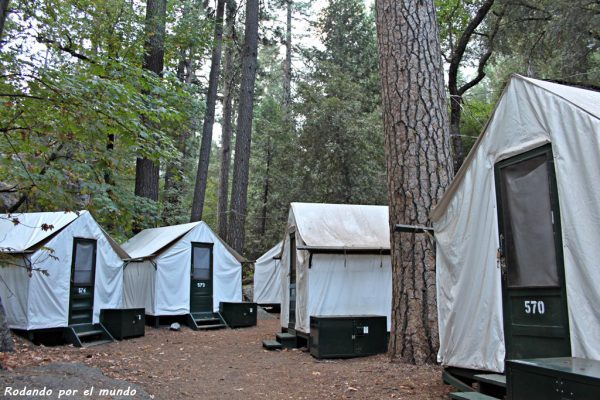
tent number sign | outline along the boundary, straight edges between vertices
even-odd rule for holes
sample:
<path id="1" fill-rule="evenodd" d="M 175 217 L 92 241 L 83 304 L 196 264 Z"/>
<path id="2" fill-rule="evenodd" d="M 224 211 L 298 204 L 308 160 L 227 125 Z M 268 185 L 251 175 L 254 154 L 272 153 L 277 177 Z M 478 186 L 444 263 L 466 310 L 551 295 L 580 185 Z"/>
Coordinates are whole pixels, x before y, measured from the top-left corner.
<path id="1" fill-rule="evenodd" d="M 538 314 L 543 315 L 545 312 L 545 305 L 544 301 L 529 300 L 525 300 L 524 303 L 524 310 L 526 314 Z"/>
<path id="2" fill-rule="evenodd" d="M 86 294 L 87 292 L 87 288 L 83 287 L 81 287 L 77 288 L 78 295 L 79 294 Z"/>
<path id="3" fill-rule="evenodd" d="M 199 288 L 204 288 L 206 287 L 206 283 L 204 282 L 196 282 L 196 286 Z"/>

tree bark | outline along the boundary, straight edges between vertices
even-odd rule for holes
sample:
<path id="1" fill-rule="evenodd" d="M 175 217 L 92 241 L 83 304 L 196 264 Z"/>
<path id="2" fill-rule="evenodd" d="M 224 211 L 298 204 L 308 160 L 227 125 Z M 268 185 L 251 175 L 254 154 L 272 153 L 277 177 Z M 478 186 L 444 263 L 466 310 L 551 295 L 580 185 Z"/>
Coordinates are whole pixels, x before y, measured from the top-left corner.
<path id="1" fill-rule="evenodd" d="M 226 0 L 218 0 L 215 21 L 214 42 L 212 54 L 211 65 L 208 90 L 206 102 L 206 110 L 204 120 L 198 167 L 195 184 L 190 222 L 201 221 L 202 217 L 206 189 L 211 147 L 212 143 L 212 133 L 214 122 L 215 109 L 220 70 L 222 47 L 223 23 L 224 5 Z"/>
<path id="2" fill-rule="evenodd" d="M 145 51 L 143 64 L 143 68 L 153 72 L 160 76 L 162 75 L 164 64 L 164 42 L 165 30 L 166 8 L 167 0 L 147 0 L 147 4 L 145 26 L 145 42 L 144 47 Z M 158 201 L 159 187 L 159 163 L 150 159 L 137 157 L 136 163 L 135 195 Z"/>
<path id="3" fill-rule="evenodd" d="M 236 137 L 235 153 L 231 200 L 231 215 L 229 216 L 228 237 L 231 246 L 237 251 L 241 253 L 244 247 L 245 235 L 245 218 L 246 214 L 250 151 L 253 113 L 254 91 L 257 63 L 258 27 L 258 0 L 247 0 L 246 9 L 245 38 L 242 61 L 242 75 L 240 85 L 240 90 Z"/>
<path id="4" fill-rule="evenodd" d="M 394 234 L 395 224 L 429 225 L 429 211 L 443 195 L 452 175 L 452 168 L 442 63 L 434 0 L 376 0 L 378 41 L 382 89 L 390 223 L 393 278 L 392 323 L 389 349 L 391 358 L 413 363 L 435 362 L 439 344 L 437 318 L 435 278 L 435 261 L 433 243 L 424 235 Z"/>
<path id="5" fill-rule="evenodd" d="M 228 235 L 227 229 L 228 223 L 228 216 L 229 174 L 231 158 L 232 114 L 233 114 L 234 78 L 233 58 L 235 43 L 235 19 L 236 5 L 235 0 L 227 0 L 226 9 L 226 35 L 227 39 L 224 60 L 223 106 L 223 114 L 222 139 L 220 154 L 220 165 L 219 188 L 217 211 L 218 235 L 227 241 Z"/>
<path id="6" fill-rule="evenodd" d="M 2 303 L 2 299 L 0 297 L 0 352 L 10 352 L 14 351 L 14 344 L 11 333 L 6 320 L 6 314 Z"/>
<path id="7" fill-rule="evenodd" d="M 4 27 L 7 16 L 9 12 L 8 9 L 9 0 L 0 0 L 0 40 L 2 39 L 3 35 Z"/>
<path id="8" fill-rule="evenodd" d="M 293 0 L 287 0 L 286 42 L 285 40 L 286 54 L 284 64 L 283 91 L 284 96 L 283 103 L 283 108 L 284 114 L 289 121 L 290 117 L 291 95 L 291 78 L 292 45 L 292 10 Z"/>

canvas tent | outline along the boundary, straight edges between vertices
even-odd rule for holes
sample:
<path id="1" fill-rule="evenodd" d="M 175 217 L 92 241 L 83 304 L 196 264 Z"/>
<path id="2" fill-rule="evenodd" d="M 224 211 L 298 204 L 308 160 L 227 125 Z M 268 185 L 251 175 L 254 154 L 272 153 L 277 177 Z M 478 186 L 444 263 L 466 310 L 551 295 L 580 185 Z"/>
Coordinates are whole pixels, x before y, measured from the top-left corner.
<path id="1" fill-rule="evenodd" d="M 9 327 L 13 329 L 30 330 L 61 328 L 77 324 L 94 324 L 99 322 L 100 309 L 122 307 L 123 257 L 127 256 L 119 247 L 100 227 L 88 211 L 77 212 L 47 212 L 0 215 L 0 250 L 5 256 L 0 261 L 0 294 L 5 310 Z M 26 265 L 35 269 L 29 278 Z"/>
<path id="2" fill-rule="evenodd" d="M 444 196 L 431 214 L 437 243 L 437 288 L 440 341 L 438 361 L 447 366 L 503 372 L 505 359 L 568 356 L 600 360 L 600 286 L 600 267 L 600 252 L 600 92 L 592 91 L 513 75 L 504 91 L 489 122 Z"/>
<path id="3" fill-rule="evenodd" d="M 281 241 L 260 257 L 255 261 L 253 296 L 253 301 L 258 304 L 265 305 L 271 305 L 280 304 L 281 300 L 281 284 L 279 280 L 279 270 L 281 263 L 279 256 L 281 252 L 282 243 Z"/>
<path id="4" fill-rule="evenodd" d="M 144 307 L 148 316 L 170 316 L 187 315 L 191 313 L 210 313 L 217 312 L 221 301 L 238 302 L 242 300 L 241 286 L 242 266 L 243 258 L 221 240 L 203 221 L 143 230 L 122 245 L 131 258 L 124 270 L 124 302 L 126 307 Z"/>
<path id="5" fill-rule="evenodd" d="M 382 206 L 328 204 L 292 203 L 290 210 L 281 257 L 280 279 L 282 290 L 281 313 L 281 326 L 306 334 L 310 333 L 309 318 L 313 315 L 382 315 L 387 317 L 388 331 L 390 327 L 392 284 L 388 214 L 388 207 Z"/>

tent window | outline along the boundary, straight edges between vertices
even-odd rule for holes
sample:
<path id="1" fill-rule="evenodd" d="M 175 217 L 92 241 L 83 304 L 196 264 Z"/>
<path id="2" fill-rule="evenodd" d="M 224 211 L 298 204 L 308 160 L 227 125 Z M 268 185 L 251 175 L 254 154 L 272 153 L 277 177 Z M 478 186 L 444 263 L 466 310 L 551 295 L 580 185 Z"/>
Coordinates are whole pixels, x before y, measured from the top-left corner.
<path id="1" fill-rule="evenodd" d="M 193 268 L 192 277 L 193 279 L 208 280 L 210 279 L 211 247 L 207 247 L 193 246 Z"/>
<path id="2" fill-rule="evenodd" d="M 553 228 L 553 215 L 551 201 L 548 152 L 507 166 L 502 169 L 502 199 L 505 209 L 504 223 L 506 228 L 506 246 L 508 267 L 508 286 L 513 287 L 539 287 L 558 286 L 559 282 Z"/>
<path id="3" fill-rule="evenodd" d="M 80 285 L 92 284 L 93 280 L 93 269 L 95 261 L 96 240 L 87 240 L 75 239 L 74 254 L 74 283 Z"/>

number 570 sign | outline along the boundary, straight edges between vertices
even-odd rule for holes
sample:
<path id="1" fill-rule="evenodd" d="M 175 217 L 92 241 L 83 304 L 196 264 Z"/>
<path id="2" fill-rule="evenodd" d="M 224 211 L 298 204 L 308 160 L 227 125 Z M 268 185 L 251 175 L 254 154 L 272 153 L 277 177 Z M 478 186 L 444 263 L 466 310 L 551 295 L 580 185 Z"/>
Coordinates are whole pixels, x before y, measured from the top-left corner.
<path id="1" fill-rule="evenodd" d="M 525 302 L 524 300 L 524 310 L 526 314 L 539 314 L 541 315 L 545 313 L 545 305 L 543 301 L 530 300 L 526 300 Z"/>

